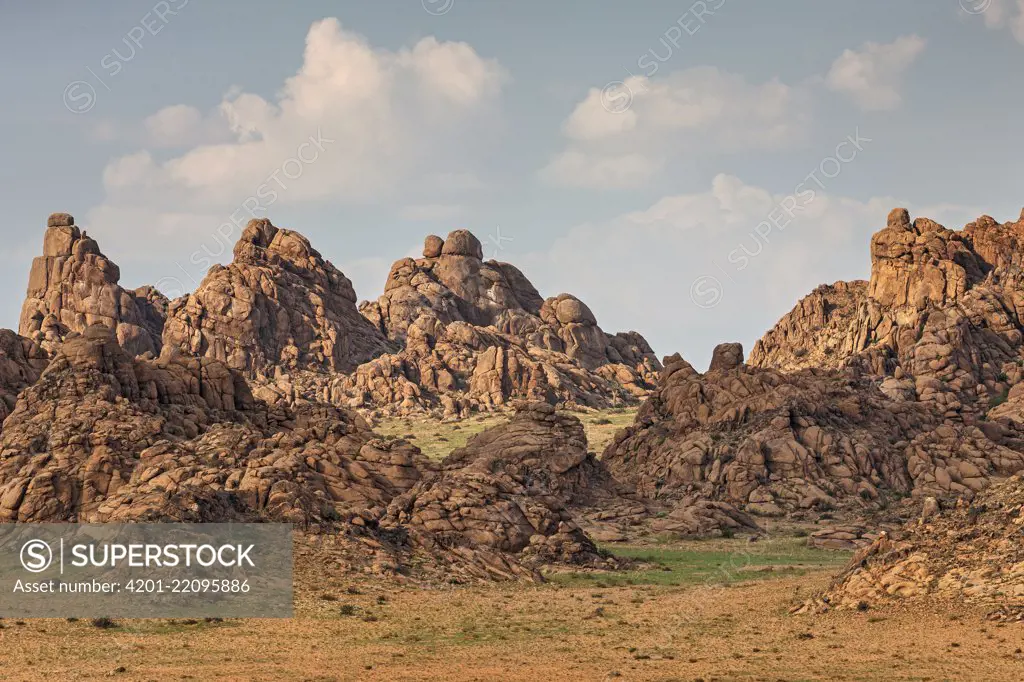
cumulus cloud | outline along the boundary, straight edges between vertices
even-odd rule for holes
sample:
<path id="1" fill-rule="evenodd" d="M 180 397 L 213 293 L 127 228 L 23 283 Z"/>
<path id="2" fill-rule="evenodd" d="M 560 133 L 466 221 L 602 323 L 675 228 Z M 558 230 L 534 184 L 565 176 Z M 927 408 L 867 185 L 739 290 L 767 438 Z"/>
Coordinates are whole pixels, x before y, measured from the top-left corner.
<path id="1" fill-rule="evenodd" d="M 380 197 L 438 166 L 432 155 L 462 132 L 467 121 L 494 103 L 506 76 L 496 61 L 482 58 L 468 44 L 424 38 L 410 48 L 391 51 L 370 46 L 363 37 L 345 30 L 337 19 L 326 19 L 313 24 L 308 33 L 302 65 L 273 101 L 234 88 L 209 115 L 203 115 L 197 107 L 182 104 L 166 107 L 144 121 L 150 140 L 149 148 L 112 161 L 103 176 L 111 201 L 161 199 L 213 205 L 253 195 L 273 175 L 280 200 L 293 201 L 326 198 L 359 201 Z M 175 157 L 159 158 L 152 149 L 171 146 L 190 147 Z M 466 174 L 461 168 L 451 174 Z"/>
<path id="2" fill-rule="evenodd" d="M 647 156 L 641 153 L 608 153 L 574 150 L 559 152 L 541 171 L 541 178 L 550 184 L 574 187 L 605 189 L 621 189 L 641 186 L 663 167 L 664 160 Z"/>
<path id="3" fill-rule="evenodd" d="M 160 148 L 189 147 L 202 144 L 221 142 L 229 142 L 231 137 L 230 131 L 225 121 L 215 112 L 207 117 L 197 108 L 189 105 L 179 104 L 163 108 L 144 120 L 143 125 L 146 135 L 145 140 L 151 146 Z"/>
<path id="4" fill-rule="evenodd" d="M 893 110 L 902 103 L 901 93 L 905 72 L 925 48 L 926 40 L 916 35 L 900 36 L 891 43 L 882 44 L 869 42 L 857 50 L 846 49 L 833 63 L 825 79 L 827 87 L 848 96 L 864 111 Z"/>
<path id="5" fill-rule="evenodd" d="M 136 151 L 110 160 L 102 173 L 106 199 L 83 216 L 91 231 L 109 247 L 116 242 L 116 255 L 129 282 L 164 277 L 166 289 L 191 291 L 212 263 L 230 261 L 232 247 L 248 219 L 264 216 L 281 223 L 311 205 L 345 208 L 384 203 L 405 219 L 440 219 L 458 214 L 465 196 L 483 188 L 476 166 L 486 151 L 487 133 L 498 118 L 498 104 L 506 73 L 495 60 L 483 58 L 470 45 L 428 37 L 396 51 L 373 46 L 363 37 L 345 29 L 336 18 L 313 23 L 307 34 L 301 65 L 272 99 L 231 87 L 219 103 L 174 104 L 157 111 L 143 121 L 119 124 L 122 139 L 142 141 Z"/>
<path id="6" fill-rule="evenodd" d="M 802 189 L 788 218 L 780 207 L 793 206 L 792 195 L 782 195 L 746 183 L 733 175 L 717 175 L 706 191 L 664 197 L 646 209 L 575 227 L 544 252 L 525 256 L 523 268 L 542 292 L 570 291 L 589 303 L 605 330 L 636 329 L 642 331 L 660 355 L 679 351 L 699 368 L 705 367 L 717 342 L 741 341 L 748 353 L 756 339 L 817 285 L 843 279 L 865 278 L 870 274 L 869 236 L 884 226 L 889 209 L 906 203 L 887 196 L 860 200 L 827 193 L 811 182 Z M 932 214 L 940 222 L 947 216 Z"/>
<path id="7" fill-rule="evenodd" d="M 634 76 L 601 89 L 593 88 L 576 106 L 563 125 L 563 132 L 568 141 L 568 148 L 557 154 L 541 172 L 542 178 L 552 184 L 599 188 L 632 187 L 641 184 L 658 172 L 673 155 L 698 152 L 721 153 L 781 148 L 798 139 L 807 122 L 806 93 L 775 80 L 759 84 L 750 83 L 742 76 L 726 72 L 714 67 L 702 66 L 679 71 L 660 78 Z"/>

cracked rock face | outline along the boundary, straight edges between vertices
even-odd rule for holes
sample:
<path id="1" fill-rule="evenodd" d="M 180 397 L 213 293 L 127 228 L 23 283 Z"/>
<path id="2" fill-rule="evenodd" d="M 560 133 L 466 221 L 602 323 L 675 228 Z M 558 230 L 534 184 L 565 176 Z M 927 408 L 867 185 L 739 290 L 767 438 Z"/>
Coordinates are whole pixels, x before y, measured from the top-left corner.
<path id="1" fill-rule="evenodd" d="M 510 264 L 483 260 L 479 239 L 462 229 L 449 234 L 446 240 L 432 235 L 426 238 L 422 259 L 402 259 L 393 264 L 383 295 L 377 301 L 361 304 L 360 311 L 389 339 L 403 347 L 358 368 L 353 375 L 326 388 L 334 400 L 401 413 L 431 411 L 453 417 L 471 410 L 500 408 L 519 398 L 583 405 L 602 406 L 634 402 L 648 393 L 660 365 L 646 341 L 636 332 L 608 335 L 599 326 L 590 308 L 569 293 L 543 299 L 523 273 Z"/>
<path id="2" fill-rule="evenodd" d="M 252 377 L 304 369 L 345 373 L 390 348 L 385 338 L 356 311 L 356 297 L 350 281 L 319 254 L 301 234 L 274 226 L 267 220 L 251 220 L 235 246 L 233 262 L 227 266 L 214 265 L 195 292 L 171 304 L 164 333 L 164 343 L 192 355 L 215 359 Z"/>
<path id="3" fill-rule="evenodd" d="M 605 565 L 605 561 L 574 519 L 570 506 L 584 501 L 608 481 L 598 462 L 587 451 L 583 426 L 575 417 L 559 414 L 547 403 L 534 403 L 521 407 L 508 424 L 497 426 L 480 433 L 442 462 L 441 470 L 392 502 L 384 526 L 405 527 L 413 544 L 440 553 L 450 553 L 476 567 L 480 574 L 503 578 L 532 575 L 532 568 L 542 563 Z"/>
<path id="4" fill-rule="evenodd" d="M 120 271 L 117 265 L 102 254 L 97 243 L 75 225 L 73 216 L 57 212 L 49 217 L 43 243 L 43 254 L 32 261 L 26 296 L 19 321 L 19 334 L 39 345 L 47 352 L 53 353 L 70 332 L 82 333 L 92 324 L 102 324 L 114 330 L 118 342 L 132 355 L 158 354 L 161 347 L 161 336 L 168 300 L 150 287 L 129 291 L 119 286 Z"/>

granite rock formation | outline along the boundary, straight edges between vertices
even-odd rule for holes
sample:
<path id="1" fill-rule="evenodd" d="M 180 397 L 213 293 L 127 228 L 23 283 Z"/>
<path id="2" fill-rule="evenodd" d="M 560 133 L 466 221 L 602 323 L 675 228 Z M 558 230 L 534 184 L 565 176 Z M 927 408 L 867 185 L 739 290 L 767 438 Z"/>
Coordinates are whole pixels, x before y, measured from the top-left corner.
<path id="1" fill-rule="evenodd" d="M 232 264 L 212 267 L 195 292 L 172 303 L 163 335 L 164 343 L 191 355 L 215 359 L 253 378 L 304 369 L 345 373 L 389 348 L 387 341 L 355 308 L 356 297 L 349 279 L 321 256 L 300 233 L 273 226 L 268 220 L 250 220 L 235 246 Z"/>
<path id="2" fill-rule="evenodd" d="M 76 226 L 73 217 L 65 212 L 50 215 L 43 243 L 43 255 L 35 258 L 31 267 L 26 299 L 22 307 L 18 333 L 50 352 L 54 352 L 69 332 L 83 332 L 91 324 L 102 324 L 114 330 L 118 342 L 132 355 L 159 354 L 167 300 L 149 286 L 134 291 L 126 290 L 119 286 L 120 272 L 118 266 L 101 253 L 97 242 Z"/>
<path id="3" fill-rule="evenodd" d="M 822 599 L 808 607 L 862 608 L 867 605 L 932 597 L 997 605 L 992 617 L 1024 620 L 1024 543 L 1021 539 L 1024 528 L 1024 478 L 1018 475 L 992 486 L 970 502 L 962 501 L 945 510 L 933 509 L 894 535 L 884 534 L 858 553 Z"/>
<path id="4" fill-rule="evenodd" d="M 243 376 L 216 360 L 184 356 L 169 347 L 156 359 L 130 358 L 106 327 L 94 324 L 82 334 L 70 333 L 38 381 L 23 391 L 0 436 L 0 521 L 202 521 L 238 519 L 274 519 L 314 525 L 350 515 L 381 512 L 393 496 L 410 488 L 431 465 L 411 446 L 381 442 L 359 416 L 330 406 L 268 405 L 254 399 Z"/>
<path id="5" fill-rule="evenodd" d="M 0 425 L 14 408 L 19 393 L 37 381 L 41 372 L 47 366 L 49 358 L 46 353 L 39 345 L 6 329 L 0 329 Z"/>
<path id="6" fill-rule="evenodd" d="M 471 410 L 501 408 L 518 398 L 570 404 L 596 406 L 634 402 L 648 393 L 660 365 L 646 341 L 636 332 L 609 335 L 600 328 L 591 310 L 570 293 L 543 299 L 523 273 L 510 264 L 483 260 L 481 243 L 471 233 L 459 229 L 443 240 L 433 235 L 426 239 L 422 259 L 403 258 L 393 265 L 383 294 L 377 301 L 361 304 L 360 311 L 385 336 L 402 348 L 361 366 L 350 376 L 328 387 L 332 400 L 346 400 L 351 404 L 400 412 L 429 411 L 453 417 Z"/>
<path id="7" fill-rule="evenodd" d="M 1024 220 L 1002 224 L 985 215 L 956 232 L 923 217 L 912 221 L 905 208 L 891 211 L 886 228 L 876 233 L 871 239 L 871 277 L 867 285 L 841 282 L 819 289 L 806 298 L 759 341 L 749 359 L 752 365 L 792 370 L 803 367 L 858 367 L 867 374 L 885 379 L 885 392 L 928 403 L 946 420 L 971 422 L 1007 397 L 1009 389 L 1024 377 L 1024 325 L 1019 314 L 1024 303 L 1024 280 L 1018 246 L 1024 241 Z"/>
<path id="8" fill-rule="evenodd" d="M 688 495 L 733 503 L 748 512 L 771 516 L 803 511 L 856 510 L 882 506 L 901 495 L 952 497 L 976 494 L 992 481 L 1024 469 L 1024 437 L 1012 423 L 947 424 L 924 404 L 889 399 L 872 380 L 850 372 L 819 370 L 790 373 L 741 364 L 735 343 L 716 348 L 714 368 L 702 375 L 678 355 L 667 359 L 657 389 L 641 408 L 633 425 L 617 435 L 602 457 L 612 475 L 651 499 L 678 499 Z"/>
<path id="9" fill-rule="evenodd" d="M 434 552 L 453 553 L 479 567 L 482 573 L 508 579 L 543 563 L 609 565 L 576 523 L 568 507 L 589 498 L 594 488 L 606 484 L 608 479 L 587 449 L 582 424 L 574 417 L 559 414 L 547 403 L 535 403 L 520 409 L 508 424 L 495 427 L 475 436 L 465 447 L 454 451 L 442 462 L 441 470 L 392 502 L 384 526 L 406 528 L 413 543 Z"/>

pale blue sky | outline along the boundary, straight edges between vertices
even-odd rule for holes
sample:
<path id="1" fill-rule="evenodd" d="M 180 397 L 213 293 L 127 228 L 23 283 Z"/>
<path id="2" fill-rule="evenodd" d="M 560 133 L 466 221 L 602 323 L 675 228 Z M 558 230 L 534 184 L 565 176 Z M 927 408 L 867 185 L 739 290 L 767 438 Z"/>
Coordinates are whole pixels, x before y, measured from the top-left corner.
<path id="1" fill-rule="evenodd" d="M 521 265 L 545 296 L 569 290 L 590 304 L 605 330 L 638 329 L 661 355 L 678 351 L 702 367 L 717 341 L 752 342 L 805 293 L 821 282 L 868 275 L 867 240 L 897 201 L 955 228 L 984 211 L 1001 220 L 1016 219 L 1021 207 L 1024 24 L 1016 0 L 788 1 L 581 2 L 457 0 L 246 2 L 202 0 L 62 2 L 0 2 L 0 75 L 5 101 L 0 113 L 3 204 L 0 325 L 15 327 L 31 258 L 39 253 L 47 214 L 68 210 L 121 267 L 123 286 L 155 283 L 172 294 L 193 288 L 210 262 L 230 259 L 215 231 L 311 136 L 327 137 L 315 161 L 290 166 L 298 174 L 265 210 L 275 224 L 299 230 L 354 280 L 360 299 L 379 296 L 390 261 L 417 250 L 424 235 L 468 227 L 481 237 L 490 256 L 499 227 L 504 240 L 498 258 Z M 854 131 L 869 141 L 839 152 L 850 161 L 821 163 Z M 816 167 L 825 173 L 812 199 L 796 189 Z M 779 221 L 779 205 L 801 210 L 793 221 Z"/>

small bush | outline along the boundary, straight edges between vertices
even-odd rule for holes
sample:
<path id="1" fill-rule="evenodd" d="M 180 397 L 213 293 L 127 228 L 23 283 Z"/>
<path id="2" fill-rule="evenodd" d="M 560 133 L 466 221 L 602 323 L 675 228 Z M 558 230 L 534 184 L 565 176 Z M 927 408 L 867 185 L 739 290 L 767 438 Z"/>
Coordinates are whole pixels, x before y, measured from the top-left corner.
<path id="1" fill-rule="evenodd" d="M 1008 398 L 1008 390 L 1004 390 L 1003 392 L 990 398 L 988 405 L 989 409 L 994 408 L 1006 402 Z"/>
<path id="2" fill-rule="evenodd" d="M 592 421 L 592 424 L 597 425 L 607 425 L 613 423 L 610 419 L 602 417 Z"/>
<path id="3" fill-rule="evenodd" d="M 351 616 L 355 615 L 357 608 L 353 605 L 349 604 L 345 604 L 340 607 L 339 612 L 339 616 Z"/>
<path id="4" fill-rule="evenodd" d="M 98 628 L 104 629 L 108 629 L 117 627 L 117 623 L 110 618 L 105 616 L 91 619 L 91 625 Z"/>

